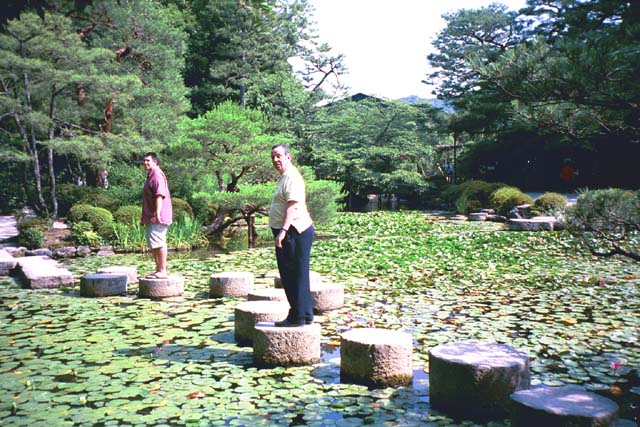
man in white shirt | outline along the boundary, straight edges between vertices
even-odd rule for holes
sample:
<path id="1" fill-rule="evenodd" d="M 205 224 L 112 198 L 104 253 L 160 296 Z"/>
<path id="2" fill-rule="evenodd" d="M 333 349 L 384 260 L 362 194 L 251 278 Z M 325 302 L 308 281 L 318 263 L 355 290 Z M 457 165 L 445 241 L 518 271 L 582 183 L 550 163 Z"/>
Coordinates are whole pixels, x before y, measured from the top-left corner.
<path id="1" fill-rule="evenodd" d="M 274 323 L 278 327 L 299 326 L 313 323 L 313 311 L 309 275 L 310 253 L 315 231 L 306 205 L 305 186 L 303 178 L 291 160 L 291 155 L 287 146 L 282 143 L 273 147 L 271 153 L 272 163 L 281 176 L 274 193 L 269 212 L 269 224 L 272 229 L 275 240 L 277 264 L 282 282 L 290 307 L 289 314 L 285 320 Z"/>

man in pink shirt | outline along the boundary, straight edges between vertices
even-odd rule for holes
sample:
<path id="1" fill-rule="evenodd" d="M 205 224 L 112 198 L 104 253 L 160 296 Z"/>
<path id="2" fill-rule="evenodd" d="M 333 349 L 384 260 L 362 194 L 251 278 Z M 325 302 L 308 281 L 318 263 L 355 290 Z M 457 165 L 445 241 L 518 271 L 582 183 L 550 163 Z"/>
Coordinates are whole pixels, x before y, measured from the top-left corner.
<path id="1" fill-rule="evenodd" d="M 160 168 L 158 158 L 154 152 L 149 152 L 144 155 L 144 166 L 148 173 L 143 189 L 142 200 L 142 209 L 141 224 L 145 226 L 145 233 L 148 245 L 151 250 L 156 266 L 155 272 L 146 276 L 148 278 L 157 278 L 159 279 L 167 277 L 167 249 L 166 236 L 168 227 L 172 222 L 172 207 L 171 198 L 166 177 Z"/>

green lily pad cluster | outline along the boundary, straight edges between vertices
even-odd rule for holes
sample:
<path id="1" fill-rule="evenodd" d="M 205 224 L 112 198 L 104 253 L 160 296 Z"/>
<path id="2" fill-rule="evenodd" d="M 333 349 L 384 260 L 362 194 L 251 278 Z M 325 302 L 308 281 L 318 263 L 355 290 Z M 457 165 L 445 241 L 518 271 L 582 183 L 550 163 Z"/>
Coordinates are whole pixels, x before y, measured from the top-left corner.
<path id="1" fill-rule="evenodd" d="M 345 307 L 321 315 L 323 356 L 321 364 L 306 367 L 259 369 L 253 365 L 251 349 L 235 344 L 233 311 L 239 299 L 208 299 L 209 275 L 223 271 L 250 271 L 256 275 L 256 286 L 273 286 L 273 275 L 277 270 L 272 247 L 213 254 L 171 253 L 169 261 L 170 272 L 185 276 L 185 295 L 160 301 L 136 298 L 137 286 L 131 285 L 127 296 L 100 298 L 80 298 L 79 287 L 37 291 L 22 289 L 10 279 L 0 283 L 0 425 L 39 427 L 85 425 L 112 426 L 345 426 L 378 425 L 472 426 L 479 425 L 430 409 L 428 387 L 428 350 L 437 344 L 470 339 L 508 344 L 530 354 L 533 384 L 579 384 L 615 399 L 629 419 L 631 406 L 638 403 L 640 344 L 639 264 L 620 259 L 593 259 L 562 232 L 508 232 L 496 223 L 458 223 L 417 212 L 376 212 L 365 214 L 341 214 L 333 226 L 319 230 L 312 251 L 312 269 L 321 273 L 324 279 L 345 284 Z M 414 383 L 412 387 L 373 389 L 339 382 L 339 337 L 344 330 L 364 326 L 404 330 L 414 336 Z M 68 260 L 64 265 L 78 277 L 109 265 L 131 265 L 142 274 L 154 265 L 148 255 L 131 254 Z M 509 420 L 494 420 L 483 426 L 509 426 Z"/>

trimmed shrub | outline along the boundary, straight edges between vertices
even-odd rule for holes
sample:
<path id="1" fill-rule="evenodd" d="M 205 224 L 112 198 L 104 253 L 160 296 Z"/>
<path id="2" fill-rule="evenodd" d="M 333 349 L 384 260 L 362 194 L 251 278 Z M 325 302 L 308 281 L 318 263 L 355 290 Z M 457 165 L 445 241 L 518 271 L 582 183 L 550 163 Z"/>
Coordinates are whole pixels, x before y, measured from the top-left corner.
<path id="1" fill-rule="evenodd" d="M 493 192 L 490 197 L 490 206 L 500 215 L 506 215 L 509 211 L 517 206 L 526 204 L 530 204 L 534 203 L 532 198 L 524 193 L 519 189 L 515 187 L 502 187 Z"/>
<path id="2" fill-rule="evenodd" d="M 113 215 L 107 209 L 85 204 L 79 204 L 74 206 L 69 210 L 68 220 L 73 223 L 81 221 L 85 221 L 89 222 L 100 236 L 108 240 L 112 238 L 114 234 L 113 227 Z"/>
<path id="3" fill-rule="evenodd" d="M 472 180 L 457 184 L 451 185 L 443 191 L 442 196 L 445 202 L 451 205 L 456 204 L 457 200 L 464 194 L 468 200 L 478 200 L 483 207 L 487 207 L 490 206 L 490 195 L 498 189 L 507 186 L 503 183 L 491 183 L 479 180 Z"/>
<path id="4" fill-rule="evenodd" d="M 134 225 L 139 223 L 141 218 L 142 210 L 142 206 L 127 205 L 119 207 L 114 214 L 114 220 L 118 223 L 128 225 Z"/>
<path id="5" fill-rule="evenodd" d="M 194 216 L 193 210 L 187 201 L 183 199 L 175 197 L 177 198 L 172 198 L 173 218 L 174 222 L 178 221 L 186 217 L 192 220 Z"/>
<path id="6" fill-rule="evenodd" d="M 60 216 L 67 216 L 70 209 L 73 206 L 88 198 L 91 191 L 89 187 L 68 183 L 58 184 L 56 190 L 58 205 L 58 212 Z"/>
<path id="7" fill-rule="evenodd" d="M 99 188 L 92 188 L 90 192 L 80 201 L 80 203 L 89 204 L 93 206 L 103 208 L 113 213 L 120 205 L 120 201 L 106 192 L 110 190 L 107 190 Z"/>
<path id="8" fill-rule="evenodd" d="M 563 195 L 558 193 L 552 192 L 547 192 L 536 198 L 531 210 L 534 214 L 538 215 L 543 214 L 554 214 L 558 212 L 562 211 L 566 208 L 567 204 L 567 198 Z"/>
<path id="9" fill-rule="evenodd" d="M 72 224 L 71 227 L 71 233 L 70 237 L 73 242 L 79 245 L 85 245 L 93 247 L 98 247 L 101 243 L 101 239 L 97 232 L 94 229 L 91 223 L 87 221 L 79 221 Z"/>
<path id="10" fill-rule="evenodd" d="M 45 235 L 45 232 L 37 228 L 24 228 L 20 233 L 17 239 L 18 244 L 26 247 L 29 249 L 33 249 L 42 247 Z"/>

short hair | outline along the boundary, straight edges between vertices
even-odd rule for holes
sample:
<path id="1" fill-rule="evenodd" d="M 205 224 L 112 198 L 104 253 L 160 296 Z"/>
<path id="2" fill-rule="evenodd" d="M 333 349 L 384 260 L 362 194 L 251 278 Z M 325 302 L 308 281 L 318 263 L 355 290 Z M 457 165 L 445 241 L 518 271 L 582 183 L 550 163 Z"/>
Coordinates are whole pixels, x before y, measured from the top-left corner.
<path id="1" fill-rule="evenodd" d="M 290 153 L 289 148 L 286 144 L 285 144 L 282 143 L 274 145 L 271 149 L 272 152 L 274 149 L 282 147 L 284 150 L 284 154 L 288 154 Z"/>
<path id="2" fill-rule="evenodd" d="M 157 154 L 154 152 L 148 152 L 144 154 L 143 158 L 149 157 L 157 164 L 159 164 L 159 160 Z"/>

